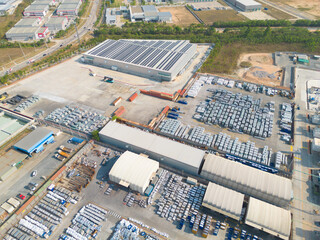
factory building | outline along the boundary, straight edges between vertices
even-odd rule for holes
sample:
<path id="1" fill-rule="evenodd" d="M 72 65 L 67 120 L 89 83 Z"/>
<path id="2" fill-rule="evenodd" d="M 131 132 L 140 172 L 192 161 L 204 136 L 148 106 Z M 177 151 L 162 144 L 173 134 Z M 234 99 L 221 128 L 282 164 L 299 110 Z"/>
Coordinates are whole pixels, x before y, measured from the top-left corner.
<path id="1" fill-rule="evenodd" d="M 290 211 L 259 200 L 254 198 L 250 197 L 246 216 L 245 223 L 246 224 L 255 228 L 261 230 L 279 238 L 284 240 L 288 240 L 290 235 L 291 223 L 291 215 Z"/>
<path id="2" fill-rule="evenodd" d="M 68 18 L 67 16 L 64 16 L 60 17 L 51 17 L 45 24 L 46 27 L 48 27 L 49 31 L 53 33 L 55 33 L 61 30 L 65 30 L 67 28 L 68 22 Z"/>
<path id="3" fill-rule="evenodd" d="M 50 143 L 54 141 L 53 133 L 52 131 L 45 128 L 38 128 L 32 132 L 28 135 L 19 141 L 14 145 L 14 148 L 30 155 L 35 152 L 37 153 L 42 151 L 44 149 L 44 145 Z"/>
<path id="4" fill-rule="evenodd" d="M 63 16 L 67 15 L 70 16 L 76 16 L 78 14 L 80 7 L 82 3 L 82 1 L 80 0 L 64 0 L 57 9 L 56 13 L 58 14 L 56 15 Z"/>
<path id="5" fill-rule="evenodd" d="M 205 153 L 204 151 L 192 147 L 154 134 L 111 121 L 106 124 L 106 125 L 99 133 L 101 141 L 138 154 L 142 153 L 147 155 L 152 159 L 156 160 L 161 164 L 167 165 L 190 174 L 197 175 Z"/>
<path id="6" fill-rule="evenodd" d="M 129 16 L 131 21 L 133 22 L 137 21 L 156 22 L 167 22 L 172 21 L 172 16 L 170 12 L 158 12 L 158 11 L 154 5 L 143 5 L 141 6 L 130 6 L 129 9 Z"/>
<path id="7" fill-rule="evenodd" d="M 44 38 L 48 36 L 50 32 L 49 31 L 47 27 L 13 27 L 6 33 L 6 37 L 8 40 L 17 41 L 21 41 L 36 40 Z"/>
<path id="8" fill-rule="evenodd" d="M 243 11 L 246 12 L 260 11 L 262 9 L 262 5 L 259 3 L 253 0 L 225 0 L 229 3 Z"/>
<path id="9" fill-rule="evenodd" d="M 13 26 L 15 27 L 36 27 L 40 25 L 41 19 L 40 17 L 31 17 L 29 18 L 23 18 L 18 22 Z"/>
<path id="10" fill-rule="evenodd" d="M 278 206 L 288 206 L 292 197 L 292 185 L 291 180 L 280 176 L 262 171 L 252 167 L 247 166 L 241 163 L 232 161 L 212 154 L 206 155 L 202 170 L 200 175 L 208 180 L 242 193 L 262 200 Z"/>
<path id="11" fill-rule="evenodd" d="M 143 194 L 148 186 L 151 180 L 156 174 L 156 173 L 159 168 L 159 163 L 144 156 L 136 154 L 127 150 L 126 152 L 121 155 L 110 170 L 109 175 L 110 180 L 120 185 L 125 187 L 129 187 L 131 190 L 136 191 Z"/>
<path id="12" fill-rule="evenodd" d="M 0 16 L 2 16 L 11 12 L 11 13 L 13 12 L 15 8 L 14 3 L 15 3 L 16 0 L 0 0 Z M 17 4 L 15 4 L 15 5 L 19 5 Z"/>
<path id="13" fill-rule="evenodd" d="M 48 12 L 49 8 L 49 4 L 43 5 L 30 4 L 27 8 L 26 7 L 23 13 L 24 16 L 45 16 Z"/>
<path id="14" fill-rule="evenodd" d="M 178 75 L 185 70 L 186 65 L 190 62 L 196 53 L 197 48 L 196 44 L 192 44 L 187 40 L 117 40 L 113 40 L 109 39 L 83 54 L 86 63 L 107 68 L 114 70 L 157 80 L 166 81 L 171 81 Z"/>
<path id="15" fill-rule="evenodd" d="M 212 210 L 239 221 L 241 216 L 242 208 L 244 200 L 244 194 L 235 191 L 221 186 L 211 182 L 209 182 L 202 204 L 202 206 Z"/>

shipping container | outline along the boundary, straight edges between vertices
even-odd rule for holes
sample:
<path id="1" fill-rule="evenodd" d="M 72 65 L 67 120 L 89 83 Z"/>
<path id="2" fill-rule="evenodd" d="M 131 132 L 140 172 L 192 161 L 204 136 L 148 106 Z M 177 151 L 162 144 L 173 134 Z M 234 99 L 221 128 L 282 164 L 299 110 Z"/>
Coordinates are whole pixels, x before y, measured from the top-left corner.
<path id="1" fill-rule="evenodd" d="M 119 97 L 113 101 L 112 104 L 114 106 L 115 106 L 121 102 L 122 98 L 120 97 Z"/>
<path id="2" fill-rule="evenodd" d="M 135 93 L 132 95 L 131 96 L 128 100 L 131 102 L 139 95 L 136 93 Z"/>
<path id="3" fill-rule="evenodd" d="M 145 191 L 145 196 L 148 196 L 149 197 L 153 190 L 153 186 L 149 185 Z"/>
<path id="4" fill-rule="evenodd" d="M 125 112 L 125 108 L 122 106 L 120 107 L 115 111 L 113 115 L 119 117 Z"/>

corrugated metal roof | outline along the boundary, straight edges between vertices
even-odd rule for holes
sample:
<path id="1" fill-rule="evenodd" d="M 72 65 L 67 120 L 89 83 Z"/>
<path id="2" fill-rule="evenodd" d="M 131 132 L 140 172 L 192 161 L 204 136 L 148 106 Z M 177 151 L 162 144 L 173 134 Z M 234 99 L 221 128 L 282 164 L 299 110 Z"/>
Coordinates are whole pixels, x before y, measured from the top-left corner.
<path id="1" fill-rule="evenodd" d="M 7 33 L 8 34 L 35 34 L 39 28 L 39 26 L 35 26 L 37 27 L 14 27 L 10 29 Z"/>
<path id="2" fill-rule="evenodd" d="M 115 139 L 122 142 L 127 143 L 140 148 L 171 159 L 183 164 L 191 166 L 199 170 L 200 165 L 205 154 L 204 151 L 163 137 L 143 131 L 139 129 L 131 127 L 111 121 L 100 131 L 100 134 L 110 138 Z"/>
<path id="3" fill-rule="evenodd" d="M 62 23 L 68 19 L 65 17 L 51 17 L 45 25 L 47 26 L 49 25 L 64 24 Z"/>
<path id="4" fill-rule="evenodd" d="M 233 186 L 232 188 L 237 191 L 244 192 L 248 194 L 254 196 L 257 191 L 260 195 L 255 197 L 261 198 L 262 195 L 266 199 L 270 199 L 270 201 L 275 201 L 278 199 L 289 202 L 291 200 L 292 192 L 292 185 L 291 180 L 283 177 L 262 171 L 249 166 L 220 157 L 212 154 L 208 154 L 205 159 L 201 174 L 204 177 L 217 183 L 224 182 L 227 187 Z"/>
<path id="5" fill-rule="evenodd" d="M 157 10 L 155 6 L 153 5 L 144 5 L 140 7 L 142 7 L 142 8 L 145 13 L 148 12 L 157 12 Z"/>
<path id="6" fill-rule="evenodd" d="M 240 220 L 241 213 L 244 199 L 244 194 L 235 191 L 221 186 L 211 182 L 209 182 L 209 184 L 206 190 L 202 205 L 208 208 L 237 220 Z"/>
<path id="7" fill-rule="evenodd" d="M 36 145 L 42 142 L 44 138 L 48 137 L 49 135 L 53 135 L 53 133 L 51 130 L 44 128 L 38 128 L 32 132 L 15 144 L 14 147 L 28 151 L 34 147 Z"/>
<path id="8" fill-rule="evenodd" d="M 290 232 L 291 226 L 291 213 L 287 210 L 259 200 L 254 198 L 250 197 L 245 223 L 248 225 L 264 231 L 285 240 L 289 239 Z"/>
<path id="9" fill-rule="evenodd" d="M 246 6 L 250 6 L 261 5 L 261 4 L 253 0 L 238 0 L 236 1 Z"/>
<path id="10" fill-rule="evenodd" d="M 24 18 L 22 19 L 13 26 L 17 27 L 32 26 L 36 25 L 39 20 L 39 18 Z"/>
<path id="11" fill-rule="evenodd" d="M 129 151 L 127 151 L 121 155 L 112 168 L 109 173 L 110 180 L 118 183 L 123 182 L 128 183 L 131 189 L 139 192 L 143 194 L 146 188 L 147 188 L 152 177 L 156 172 L 159 168 L 159 163 L 146 157 L 139 155 Z"/>

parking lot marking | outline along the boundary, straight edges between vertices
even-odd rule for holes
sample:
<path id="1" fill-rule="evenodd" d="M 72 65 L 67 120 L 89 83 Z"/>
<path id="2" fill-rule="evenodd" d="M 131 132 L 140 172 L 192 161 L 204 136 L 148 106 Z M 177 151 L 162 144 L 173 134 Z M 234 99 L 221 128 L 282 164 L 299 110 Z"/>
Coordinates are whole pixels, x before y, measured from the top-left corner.
<path id="1" fill-rule="evenodd" d="M 290 146 L 290 151 L 293 152 L 293 146 Z"/>

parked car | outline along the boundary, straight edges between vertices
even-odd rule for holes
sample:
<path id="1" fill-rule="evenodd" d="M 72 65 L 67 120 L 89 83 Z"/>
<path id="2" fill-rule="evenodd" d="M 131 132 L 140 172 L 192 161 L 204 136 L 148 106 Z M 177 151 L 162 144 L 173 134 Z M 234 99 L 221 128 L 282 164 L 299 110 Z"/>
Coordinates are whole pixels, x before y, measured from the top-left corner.
<path id="1" fill-rule="evenodd" d="M 31 177 L 33 177 L 37 175 L 37 170 L 35 170 L 31 173 Z"/>
<path id="2" fill-rule="evenodd" d="M 18 197 L 22 200 L 24 200 L 26 197 L 23 195 L 21 194 L 20 193 Z"/>

